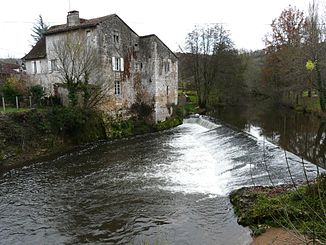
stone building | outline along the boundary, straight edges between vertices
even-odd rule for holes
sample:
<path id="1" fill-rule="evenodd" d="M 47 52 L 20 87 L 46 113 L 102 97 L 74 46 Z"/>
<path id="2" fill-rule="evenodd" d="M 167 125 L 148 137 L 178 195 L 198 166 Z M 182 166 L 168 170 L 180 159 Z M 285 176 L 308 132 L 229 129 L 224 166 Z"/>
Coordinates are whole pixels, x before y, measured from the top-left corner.
<path id="1" fill-rule="evenodd" d="M 57 69 L 60 65 L 58 60 L 53 51 L 54 44 L 72 33 L 78 33 L 83 35 L 89 40 L 88 45 L 93 45 L 98 51 L 101 63 L 101 71 L 112 86 L 106 96 L 105 101 L 101 104 L 101 108 L 109 113 L 116 114 L 128 114 L 132 105 L 139 100 L 154 107 L 153 119 L 155 122 L 162 121 L 171 116 L 173 110 L 173 106 L 177 104 L 178 74 L 178 61 L 176 56 L 156 35 L 140 36 L 127 25 L 120 17 L 115 14 L 92 19 L 80 19 L 78 11 L 69 11 L 67 17 L 67 23 L 65 24 L 50 27 L 43 37 L 24 58 L 27 73 L 36 81 L 44 87 L 45 91 L 48 95 L 53 95 L 59 93 L 57 87 L 61 82 L 57 73 Z"/>

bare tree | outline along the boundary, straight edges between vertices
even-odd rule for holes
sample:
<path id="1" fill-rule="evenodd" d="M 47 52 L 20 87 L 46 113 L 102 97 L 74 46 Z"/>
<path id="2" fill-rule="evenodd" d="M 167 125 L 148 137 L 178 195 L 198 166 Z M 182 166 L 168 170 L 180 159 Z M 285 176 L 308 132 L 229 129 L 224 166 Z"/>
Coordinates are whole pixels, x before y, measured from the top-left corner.
<path id="1" fill-rule="evenodd" d="M 58 62 L 56 65 L 59 72 L 60 79 L 67 89 L 70 105 L 75 106 L 78 104 L 78 93 L 82 92 L 83 102 L 83 107 L 87 108 L 94 107 L 100 103 L 108 94 L 108 90 L 111 88 L 112 84 L 103 71 L 99 52 L 94 43 L 93 43 L 83 34 L 77 33 L 66 34 L 66 36 L 53 44 L 53 53 Z"/>
<path id="2" fill-rule="evenodd" d="M 223 53 L 224 51 L 233 49 L 233 44 L 231 40 L 229 31 L 225 30 L 223 26 L 219 24 L 211 25 L 197 26 L 192 32 L 187 35 L 186 40 L 186 48 L 189 53 L 193 56 L 193 71 L 197 92 L 199 99 L 199 106 L 205 108 L 208 104 L 213 83 L 215 82 L 216 75 L 218 70 L 216 64 L 218 60 L 218 55 Z"/>

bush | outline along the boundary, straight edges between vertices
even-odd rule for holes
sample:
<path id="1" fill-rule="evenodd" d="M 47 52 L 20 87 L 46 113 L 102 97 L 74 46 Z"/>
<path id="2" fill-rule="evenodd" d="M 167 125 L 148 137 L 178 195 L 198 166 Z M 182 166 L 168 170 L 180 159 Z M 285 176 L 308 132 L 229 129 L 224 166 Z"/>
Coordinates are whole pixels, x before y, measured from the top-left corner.
<path id="1" fill-rule="evenodd" d="M 139 119 L 147 119 L 152 114 L 154 110 L 153 105 L 149 105 L 143 102 L 138 101 L 131 106 L 131 111 L 137 115 Z"/>
<path id="2" fill-rule="evenodd" d="M 35 85 L 30 88 L 30 93 L 32 97 L 32 103 L 40 106 L 41 104 L 42 98 L 43 100 L 44 94 L 43 87 L 40 85 Z"/>
<path id="3" fill-rule="evenodd" d="M 162 122 L 158 122 L 155 126 L 156 129 L 160 131 L 161 130 L 163 130 L 175 127 L 181 124 L 182 122 L 182 120 L 178 117 L 172 117 Z"/>
<path id="4" fill-rule="evenodd" d="M 101 116 L 98 112 L 91 110 L 84 109 L 76 107 L 54 107 L 49 113 L 49 118 L 52 128 L 56 133 L 61 135 L 74 143 L 81 143 L 98 139 L 102 139 L 105 138 L 105 131 L 102 120 Z"/>

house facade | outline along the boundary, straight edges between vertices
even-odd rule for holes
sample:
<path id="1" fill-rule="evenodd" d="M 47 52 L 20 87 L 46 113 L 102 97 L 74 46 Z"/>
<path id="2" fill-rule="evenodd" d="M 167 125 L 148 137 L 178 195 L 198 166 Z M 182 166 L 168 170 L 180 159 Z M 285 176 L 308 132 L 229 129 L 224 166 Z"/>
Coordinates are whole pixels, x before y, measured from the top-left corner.
<path id="1" fill-rule="evenodd" d="M 78 11 L 69 11 L 67 17 L 67 23 L 62 25 L 51 26 L 44 36 L 23 59 L 25 63 L 26 71 L 34 80 L 42 86 L 48 95 L 54 95 L 58 93 L 63 96 L 64 91 L 58 91 L 58 84 L 62 83 L 58 75 L 58 68 L 60 63 L 54 51 L 54 46 L 68 35 L 74 34 L 83 35 L 87 38 L 87 45 L 91 45 L 98 51 L 101 67 L 101 73 L 103 73 L 108 83 L 112 84 L 100 106 L 107 113 L 118 114 L 128 114 L 132 105 L 137 102 L 142 102 L 154 107 L 153 118 L 154 122 L 163 121 L 173 113 L 173 106 L 177 104 L 178 74 L 178 60 L 176 56 L 156 35 L 140 36 L 129 27 L 120 17 L 115 14 L 93 19 L 80 19 Z"/>

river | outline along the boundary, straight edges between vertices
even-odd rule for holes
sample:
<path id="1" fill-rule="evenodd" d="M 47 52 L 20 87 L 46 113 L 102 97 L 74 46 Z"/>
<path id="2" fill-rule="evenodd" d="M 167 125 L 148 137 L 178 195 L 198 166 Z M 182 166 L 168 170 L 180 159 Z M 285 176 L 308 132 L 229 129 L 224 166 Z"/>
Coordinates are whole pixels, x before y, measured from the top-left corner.
<path id="1" fill-rule="evenodd" d="M 286 108 L 287 107 L 276 106 L 268 100 L 258 101 L 252 100 L 254 101 L 247 102 L 242 106 L 226 107 L 217 109 L 213 116 L 218 118 L 225 123 L 235 126 L 236 128 L 264 138 L 269 141 L 299 156 L 304 159 L 322 167 L 322 168 L 326 169 L 326 118 L 320 118 L 308 113 L 302 113 Z"/>
<path id="2" fill-rule="evenodd" d="M 218 123 L 214 123 L 204 118 L 191 118 L 172 130 L 128 139 L 101 143 L 85 146 L 78 150 L 49 161 L 41 162 L 9 172 L 0 177 L 0 244 L 189 244 L 249 244 L 251 239 L 249 230 L 237 224 L 236 218 L 228 198 L 230 192 L 243 186 L 288 182 L 290 178 L 288 172 L 289 168 L 294 178 L 303 179 L 303 172 L 299 157 L 287 152 L 289 167 L 284 160 L 285 152 L 279 147 L 261 138 Z M 306 163 L 307 175 L 313 175 L 316 168 L 313 164 Z"/>

